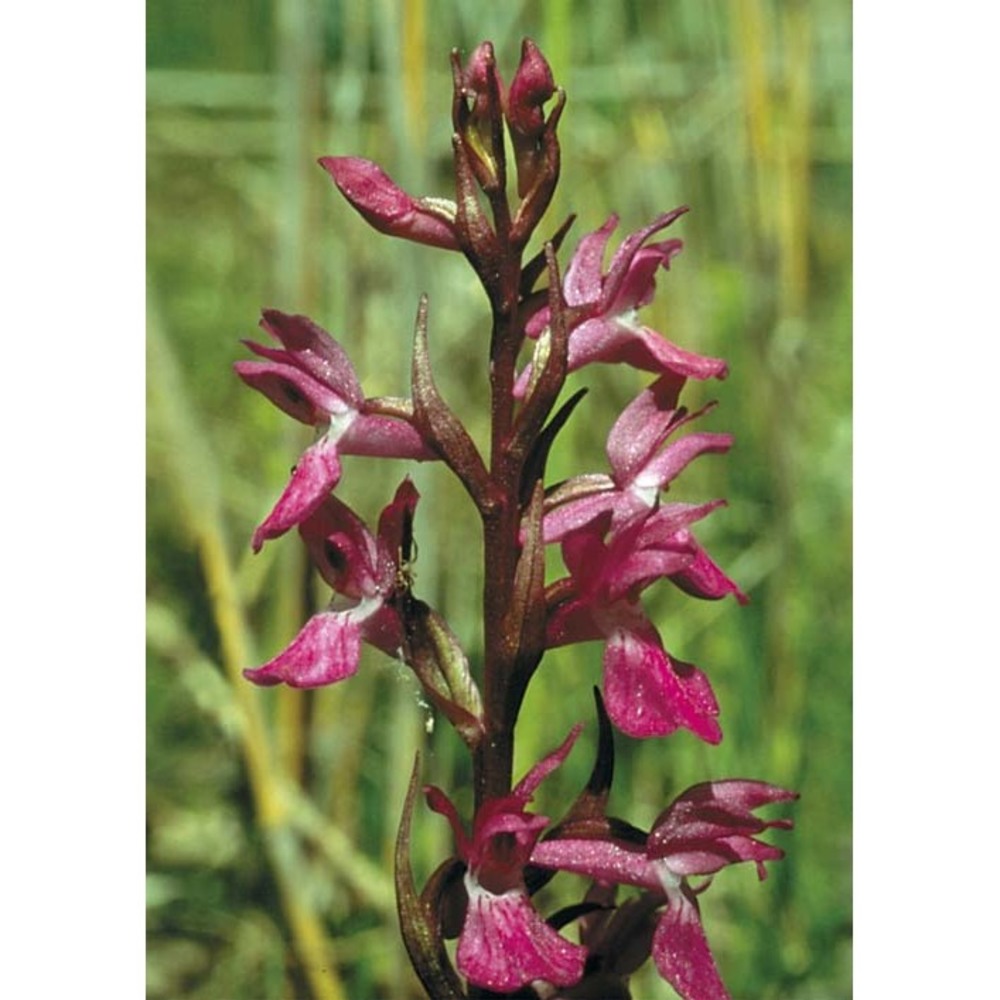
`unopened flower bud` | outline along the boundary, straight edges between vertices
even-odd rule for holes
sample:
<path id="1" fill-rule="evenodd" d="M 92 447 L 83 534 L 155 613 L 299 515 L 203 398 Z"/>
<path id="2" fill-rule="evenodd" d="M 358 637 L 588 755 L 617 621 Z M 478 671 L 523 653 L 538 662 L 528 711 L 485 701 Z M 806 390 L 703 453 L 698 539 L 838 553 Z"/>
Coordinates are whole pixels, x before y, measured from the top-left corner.
<path id="1" fill-rule="evenodd" d="M 458 69 L 457 53 L 453 56 L 455 93 L 453 120 L 455 132 L 463 146 L 478 184 L 486 191 L 502 188 L 505 182 L 505 171 L 502 124 L 503 120 L 504 86 L 497 67 L 492 43 L 483 41 L 476 48 L 463 68 Z"/>
<path id="2" fill-rule="evenodd" d="M 458 250 L 459 245 L 455 235 L 454 226 L 456 208 L 453 202 L 438 198 L 413 198 L 395 184 L 376 163 L 359 157 L 324 157 L 319 160 L 320 165 L 328 172 L 343 195 L 373 228 L 386 234 L 445 249 Z"/>
<path id="3" fill-rule="evenodd" d="M 546 126 L 543 105 L 557 92 L 550 66 L 530 38 L 522 42 L 521 62 L 511 84 L 507 97 L 506 116 L 517 163 L 518 193 L 522 198 L 534 187 L 543 164 L 543 148 L 542 139 Z"/>
<path id="4" fill-rule="evenodd" d="M 536 45 L 529 39 L 523 39 L 521 61 L 511 84 L 507 100 L 507 120 L 513 130 L 525 136 L 537 137 L 544 127 L 545 121 L 542 106 L 555 94 L 556 88 L 550 66 Z"/>

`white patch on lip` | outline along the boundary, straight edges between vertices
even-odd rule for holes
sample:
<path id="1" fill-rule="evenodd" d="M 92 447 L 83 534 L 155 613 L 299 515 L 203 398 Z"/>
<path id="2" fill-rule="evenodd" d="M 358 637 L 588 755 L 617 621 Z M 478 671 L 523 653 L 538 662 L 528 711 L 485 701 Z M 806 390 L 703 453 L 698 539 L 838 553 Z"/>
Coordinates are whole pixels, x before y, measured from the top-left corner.
<path id="1" fill-rule="evenodd" d="M 614 316 L 615 322 L 629 330 L 636 331 L 640 329 L 641 325 L 638 318 L 638 310 L 634 307 L 629 308 Z"/>
<path id="2" fill-rule="evenodd" d="M 328 605 L 328 611 L 335 613 L 346 623 L 359 625 L 376 613 L 385 602 L 380 596 L 364 596 L 359 600 L 355 601 L 336 593 Z"/>
<path id="3" fill-rule="evenodd" d="M 648 507 L 654 507 L 658 498 L 660 490 L 660 484 L 657 478 L 647 473 L 640 473 L 634 480 L 629 488 L 631 493 L 644 503 Z"/>
<path id="4" fill-rule="evenodd" d="M 336 411 L 331 413 L 331 417 L 327 434 L 333 441 L 339 440 L 358 416 L 359 412 L 346 403 L 342 403 L 342 410 L 339 406 Z"/>
<path id="5" fill-rule="evenodd" d="M 471 903 L 484 903 L 488 905 L 499 900 L 518 897 L 526 894 L 525 890 L 519 886 L 515 885 L 501 893 L 494 893 L 482 886 L 471 870 L 467 868 L 463 876 L 463 881 Z"/>
<path id="6" fill-rule="evenodd" d="M 682 878 L 671 870 L 668 865 L 666 859 L 658 859 L 650 862 L 652 869 L 668 897 L 680 889 L 682 882 Z"/>

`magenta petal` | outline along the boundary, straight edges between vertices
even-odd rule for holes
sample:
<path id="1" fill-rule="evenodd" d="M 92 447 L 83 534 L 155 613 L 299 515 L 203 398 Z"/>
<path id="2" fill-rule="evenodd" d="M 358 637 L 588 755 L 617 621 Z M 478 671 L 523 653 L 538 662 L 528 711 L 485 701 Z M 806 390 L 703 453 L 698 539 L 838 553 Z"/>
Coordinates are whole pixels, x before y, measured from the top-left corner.
<path id="1" fill-rule="evenodd" d="M 602 638 L 604 634 L 600 627 L 595 621 L 593 611 L 589 602 L 581 599 L 577 599 L 560 605 L 550 613 L 546 630 L 546 648 L 554 648 L 573 643 L 596 640 Z"/>
<path id="2" fill-rule="evenodd" d="M 780 860 L 786 855 L 781 849 L 748 837 L 736 836 L 693 841 L 689 846 L 674 844 L 666 859 L 671 872 L 679 876 L 710 875 L 730 865 L 745 861 L 753 861 L 757 866 L 758 876 L 762 881 L 767 875 L 763 862 Z"/>
<path id="3" fill-rule="evenodd" d="M 685 467 L 698 456 L 707 453 L 725 453 L 732 446 L 733 438 L 728 434 L 701 432 L 687 435 L 669 445 L 658 455 L 650 461 L 642 473 L 641 479 L 657 484 L 661 489 L 674 480 Z"/>
<path id="4" fill-rule="evenodd" d="M 408 530 L 412 530 L 412 524 L 420 494 L 411 480 L 407 475 L 397 488 L 392 501 L 381 512 L 378 525 L 378 536 L 382 547 L 390 554 L 394 561 L 398 561 L 407 542 L 405 536 Z"/>
<path id="5" fill-rule="evenodd" d="M 763 862 L 780 859 L 784 853 L 778 848 L 754 838 L 769 828 L 789 829 L 793 825 L 790 819 L 762 819 L 753 814 L 753 810 L 765 805 L 792 800 L 798 797 L 796 793 L 758 781 L 733 779 L 726 781 L 703 783 L 690 788 L 677 798 L 655 821 L 647 846 L 651 858 L 665 860 L 670 870 L 679 875 L 710 874 L 727 865 L 745 861 L 756 862 L 759 877 L 766 877 Z"/>
<path id="6" fill-rule="evenodd" d="M 537 843 L 531 854 L 530 863 L 541 867 L 580 874 L 600 883 L 619 885 L 629 884 L 662 893 L 662 886 L 643 849 L 635 846 L 602 839 L 562 839 L 554 838 Z"/>
<path id="7" fill-rule="evenodd" d="M 366 159 L 355 157 L 324 157 L 319 160 L 320 165 L 330 174 L 337 186 L 353 207 L 377 230 L 387 234 L 446 249 L 459 250 L 454 230 L 454 205 L 428 199 L 415 199 L 398 187 L 378 165 Z"/>
<path id="8" fill-rule="evenodd" d="M 495 895 L 488 892 L 467 875 L 466 886 L 469 896 L 468 910 L 457 948 L 457 964 L 460 972 L 474 985 L 499 992 L 511 992 L 535 980 L 544 980 L 557 986 L 573 985 L 582 977 L 587 950 L 568 941 L 545 923 L 534 909 L 526 892 L 522 889 Z"/>
<path id="9" fill-rule="evenodd" d="M 734 581 L 725 574 L 700 546 L 693 561 L 681 571 L 670 576 L 671 581 L 680 589 L 693 596 L 709 600 L 718 600 L 732 593 L 741 604 L 747 604 L 749 599 Z"/>
<path id="10" fill-rule="evenodd" d="M 762 781 L 749 779 L 728 779 L 718 781 L 702 783 L 687 789 L 674 803 L 686 802 L 702 805 L 709 803 L 723 808 L 730 814 L 747 816 L 751 811 L 763 806 L 779 802 L 792 801 L 799 797 L 798 793 Z M 768 825 L 776 825 L 772 822 Z"/>
<path id="11" fill-rule="evenodd" d="M 585 527 L 569 534 L 563 538 L 561 547 L 563 560 L 575 580 L 594 583 L 595 569 L 599 573 L 607 559 L 607 547 L 603 541 L 612 521 L 610 512 L 603 512 L 604 516 L 589 519 Z M 583 589 L 592 590 L 592 585 Z"/>
<path id="12" fill-rule="evenodd" d="M 728 505 L 722 498 L 698 504 L 682 502 L 663 503 L 649 515 L 642 526 L 638 543 L 640 547 L 656 548 L 666 546 L 671 547 L 688 540 L 685 535 L 691 535 L 686 530 L 692 524 L 704 518 L 717 509 Z"/>
<path id="13" fill-rule="evenodd" d="M 259 355 L 291 364 L 325 385 L 356 409 L 363 402 L 364 394 L 353 365 L 344 349 L 326 330 L 304 315 L 285 314 L 277 310 L 269 309 L 264 310 L 260 326 L 283 344 L 285 351 L 278 351 L 245 341 L 249 348 Z"/>
<path id="14" fill-rule="evenodd" d="M 699 354 L 682 349 L 658 333 L 645 327 L 639 327 L 634 338 L 624 348 L 620 360 L 637 367 L 657 372 L 666 370 L 691 378 L 702 380 L 712 377 L 723 379 L 728 375 L 728 364 L 722 359 Z"/>
<path id="15" fill-rule="evenodd" d="M 564 540 L 566 536 L 585 526 L 601 514 L 613 510 L 622 505 L 624 499 L 623 493 L 606 491 L 589 495 L 565 503 L 545 515 L 543 523 L 544 540 L 546 544 Z"/>
<path id="16" fill-rule="evenodd" d="M 611 305 L 612 311 L 619 311 L 624 308 L 640 308 L 651 301 L 655 293 L 655 272 L 661 268 L 668 269 L 672 259 L 683 250 L 683 242 L 678 239 L 671 239 L 644 247 L 637 252 L 631 263 Z"/>
<path id="17" fill-rule="evenodd" d="M 667 735 L 679 728 L 686 728 L 708 743 L 717 744 L 722 738 L 721 728 L 716 720 L 719 708 L 706 675 L 692 665 L 672 660 L 660 644 L 656 630 L 645 622 L 642 631 L 629 631 L 619 626 L 610 633 L 604 655 L 604 694 L 609 717 L 617 728 L 628 735 L 639 738 Z"/>
<path id="18" fill-rule="evenodd" d="M 660 374 L 671 372 L 680 376 L 702 380 L 712 377 L 724 378 L 729 370 L 725 361 L 683 350 L 652 330 L 623 321 L 615 317 L 592 319 L 582 324 L 571 332 L 568 365 L 570 371 L 575 371 L 587 364 L 596 362 L 613 363 L 624 363 L 640 369 Z"/>
<path id="19" fill-rule="evenodd" d="M 474 824 L 473 839 L 468 864 L 478 884 L 487 892 L 498 895 L 523 888 L 523 870 L 529 859 L 531 852 L 549 821 L 547 817 L 519 811 L 523 803 L 517 799 L 491 800 L 496 809 L 489 810 L 480 809 Z"/>
<path id="20" fill-rule="evenodd" d="M 611 603 L 624 599 L 637 588 L 644 589 L 657 580 L 682 571 L 689 565 L 694 557 L 693 546 L 679 541 L 673 545 L 635 550 L 617 564 L 607 574 L 605 585 L 606 600 Z"/>
<path id="21" fill-rule="evenodd" d="M 679 395 L 686 379 L 669 371 L 637 396 L 619 416 L 608 435 L 606 452 L 618 486 L 628 485 L 647 464 L 676 420 Z"/>
<path id="22" fill-rule="evenodd" d="M 603 260 L 608 240 L 618 223 L 618 215 L 612 214 L 601 228 L 581 238 L 568 267 L 564 282 L 564 292 L 568 306 L 575 306 L 587 304 L 595 304 L 600 300 L 603 282 L 602 273 Z"/>
<path id="23" fill-rule="evenodd" d="M 620 244 L 611 261 L 603 290 L 602 305 L 606 311 L 623 300 L 622 291 L 628 277 L 635 264 L 635 259 L 645 241 L 653 234 L 670 225 L 689 210 L 686 206 L 682 206 L 667 213 L 663 213 L 645 227 L 630 235 Z M 667 260 L 674 255 L 675 251 L 668 251 Z"/>
<path id="24" fill-rule="evenodd" d="M 570 752 L 583 728 L 582 724 L 577 724 L 571 730 L 562 744 L 535 765 L 529 771 L 514 788 L 512 794 L 525 802 L 529 801 L 540 783 L 553 771 L 561 765 Z"/>
<path id="25" fill-rule="evenodd" d="M 299 531 L 320 574 L 335 592 L 356 600 L 375 595 L 380 579 L 377 548 L 375 541 L 365 525 L 349 507 L 332 494 L 327 494 L 316 509 L 299 526 Z"/>
<path id="26" fill-rule="evenodd" d="M 280 654 L 259 668 L 243 670 L 244 676 L 257 684 L 267 686 L 284 682 L 295 688 L 310 688 L 334 683 L 354 674 L 357 670 L 360 654 L 360 629 L 358 624 L 351 620 L 350 612 L 323 612 L 310 618 L 291 644 Z"/>
<path id="27" fill-rule="evenodd" d="M 381 604 L 364 619 L 361 629 L 362 637 L 365 642 L 395 659 L 400 658 L 404 639 L 403 625 L 399 612 L 391 605 Z"/>
<path id="28" fill-rule="evenodd" d="M 426 460 L 438 458 L 438 453 L 428 446 L 417 430 L 403 419 L 380 415 L 359 414 L 350 424 L 339 439 L 339 449 L 342 454 L 360 455 L 378 457 Z"/>
<path id="29" fill-rule="evenodd" d="M 429 808 L 447 819 L 452 828 L 458 852 L 463 861 L 468 861 L 470 854 L 471 845 L 455 806 L 444 792 L 436 786 L 425 786 L 424 791 Z"/>
<path id="30" fill-rule="evenodd" d="M 305 451 L 294 468 L 290 481 L 270 513 L 253 534 L 252 547 L 254 552 L 258 552 L 266 540 L 278 537 L 310 516 L 320 505 L 325 497 L 339 480 L 341 469 L 336 443 L 324 437 Z"/>
<path id="31" fill-rule="evenodd" d="M 244 382 L 264 395 L 285 413 L 304 424 L 315 425 L 325 421 L 334 413 L 344 412 L 347 408 L 343 400 L 327 386 L 292 365 L 273 361 L 264 362 L 248 360 L 235 362 L 233 368 Z"/>
<path id="32" fill-rule="evenodd" d="M 667 906 L 661 917 L 653 939 L 652 957 L 659 972 L 684 1000 L 729 1000 L 729 995 L 722 981 L 705 937 L 696 903 L 681 893 L 670 893 Z"/>

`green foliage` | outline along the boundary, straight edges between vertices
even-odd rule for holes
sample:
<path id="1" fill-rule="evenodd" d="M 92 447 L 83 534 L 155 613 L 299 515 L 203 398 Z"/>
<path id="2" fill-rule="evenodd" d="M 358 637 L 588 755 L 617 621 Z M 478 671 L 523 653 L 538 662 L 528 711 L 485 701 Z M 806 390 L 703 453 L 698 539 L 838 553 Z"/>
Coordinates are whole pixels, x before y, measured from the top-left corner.
<path id="1" fill-rule="evenodd" d="M 418 294 L 430 294 L 430 349 L 441 390 L 480 441 L 488 312 L 469 269 L 455 256 L 378 237 L 342 202 L 314 160 L 323 153 L 368 155 L 411 191 L 447 194 L 450 47 L 492 38 L 508 78 L 524 33 L 538 41 L 569 97 L 562 127 L 563 179 L 549 228 L 578 212 L 566 249 L 616 210 L 626 233 L 682 201 L 693 208 L 675 228 L 687 246 L 661 284 L 648 321 L 688 348 L 728 358 L 733 373 L 725 383 L 690 387 L 687 403 L 720 399 L 704 428 L 737 434 L 730 457 L 705 459 L 685 475 L 679 498 L 728 497 L 730 506 L 706 522 L 700 537 L 753 598 L 750 607 L 694 602 L 660 587 L 647 597 L 668 649 L 708 670 L 721 702 L 725 741 L 711 749 L 685 734 L 637 745 L 621 740 L 612 811 L 647 826 L 671 797 L 694 781 L 752 776 L 801 790 L 794 832 L 780 839 L 788 854 L 761 886 L 750 868 L 722 872 L 703 901 L 706 929 L 735 998 L 844 998 L 850 995 L 851 834 L 850 319 L 851 314 L 850 9 L 848 3 L 694 0 L 490 5 L 454 0 L 375 4 L 280 0 L 209 6 L 154 3 L 148 7 L 149 348 L 148 995 L 154 998 L 418 997 L 399 939 L 391 893 L 391 848 L 415 751 L 422 749 L 426 779 L 455 790 L 460 809 L 471 804 L 468 765 L 457 737 L 423 705 L 400 667 L 372 653 L 351 683 L 311 693 L 249 690 L 237 671 L 274 655 L 321 597 L 291 537 L 250 558 L 248 536 L 277 494 L 302 443 L 299 430 L 230 372 L 264 305 L 310 314 L 346 345 L 370 393 L 404 394 Z M 416 592 L 443 612 L 477 663 L 479 528 L 472 509 L 440 467 L 418 467 Z M 583 718 L 589 726 L 566 766 L 539 792 L 539 808 L 553 816 L 587 777 L 593 745 L 591 686 L 600 678 L 597 644 L 550 653 L 530 689 L 518 735 L 518 775 Z M 556 444 L 549 475 L 602 468 L 605 431 L 645 379 L 632 370 L 589 368 L 566 386 L 592 388 Z M 390 496 L 404 466 L 348 460 L 341 495 L 365 515 L 372 516 Z M 414 869 L 423 878 L 452 848 L 445 823 L 418 806 L 414 819 Z M 670 996 L 672 991 L 647 969 L 636 982 L 637 997 Z"/>

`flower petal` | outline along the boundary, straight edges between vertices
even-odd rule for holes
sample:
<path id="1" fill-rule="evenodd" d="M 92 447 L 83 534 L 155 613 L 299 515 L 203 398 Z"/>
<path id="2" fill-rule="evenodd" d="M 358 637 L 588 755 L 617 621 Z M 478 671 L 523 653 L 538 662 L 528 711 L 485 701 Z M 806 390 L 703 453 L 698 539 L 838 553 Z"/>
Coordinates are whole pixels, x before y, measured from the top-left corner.
<path id="1" fill-rule="evenodd" d="M 590 363 L 624 363 L 639 369 L 660 374 L 671 372 L 680 376 L 702 380 L 712 377 L 723 378 L 728 374 L 728 365 L 724 360 L 683 350 L 658 333 L 622 318 L 613 317 L 599 317 L 586 321 L 571 332 L 569 345 L 568 370 L 572 372 Z"/>
<path id="2" fill-rule="evenodd" d="M 621 491 L 605 491 L 574 499 L 557 507 L 545 515 L 543 523 L 543 537 L 546 544 L 564 540 L 566 536 L 584 527 L 600 515 L 608 511 L 614 512 L 621 507 L 632 508 L 628 499 Z"/>
<path id="3" fill-rule="evenodd" d="M 682 891 L 669 894 L 667 906 L 661 917 L 653 939 L 652 957 L 659 972 L 684 1000 L 729 1000 L 729 995 L 722 981 L 705 937 L 696 901 Z"/>
<path id="4" fill-rule="evenodd" d="M 627 281 L 636 266 L 636 258 L 643 244 L 649 236 L 667 227 L 688 211 L 688 206 L 682 206 L 659 216 L 646 226 L 625 238 L 613 256 L 605 281 L 601 305 L 604 312 L 616 311 L 623 305 L 633 306 L 641 299 L 643 305 L 651 298 L 651 289 L 640 289 L 641 281 Z M 681 241 L 667 241 L 668 250 L 659 254 L 659 263 L 665 263 L 681 249 L 679 245 L 674 249 L 673 244 Z M 653 273 L 640 260 L 636 277 L 651 282 Z M 631 295 L 625 296 L 622 291 L 630 285 Z"/>
<path id="5" fill-rule="evenodd" d="M 534 909 L 525 890 L 514 890 L 498 895 L 486 892 L 467 872 L 465 882 L 469 897 L 469 904 L 456 955 L 459 971 L 475 986 L 501 992 L 511 992 L 535 980 L 543 980 L 558 986 L 572 985 L 582 977 L 587 949 L 568 941 L 545 923 Z"/>
<path id="6" fill-rule="evenodd" d="M 680 589 L 692 596 L 709 600 L 720 599 L 732 593 L 739 603 L 744 605 L 749 602 L 749 598 L 733 580 L 726 575 L 701 546 L 696 544 L 697 551 L 694 558 L 684 569 L 670 576 L 670 580 Z"/>
<path id="7" fill-rule="evenodd" d="M 380 579 L 376 544 L 367 527 L 351 509 L 334 495 L 326 494 L 318 508 L 299 525 L 299 531 L 320 574 L 336 593 L 358 600 L 376 595 Z"/>
<path id="8" fill-rule="evenodd" d="M 649 622 L 631 628 L 616 627 L 610 632 L 604 654 L 604 694 L 609 717 L 617 728 L 628 735 L 638 738 L 666 735 L 681 727 L 686 728 L 708 743 L 717 744 L 722 738 L 721 728 L 716 720 L 719 708 L 707 676 L 693 665 L 673 660 L 662 647 L 655 629 Z"/>
<path id="9" fill-rule="evenodd" d="M 546 648 L 556 648 L 564 645 L 601 639 L 605 634 L 595 620 L 591 604 L 588 600 L 577 598 L 558 605 L 549 615 L 546 628 Z"/>
<path id="10" fill-rule="evenodd" d="M 254 532 L 252 540 L 253 551 L 258 553 L 265 541 L 278 537 L 296 525 L 301 523 L 315 511 L 329 492 L 339 481 L 341 469 L 336 442 L 326 436 L 304 451 L 293 471 L 291 479 L 270 513 Z"/>
<path id="11" fill-rule="evenodd" d="M 759 878 L 766 877 L 763 861 L 778 860 L 785 854 L 778 848 L 754 838 L 769 828 L 790 829 L 793 821 L 782 818 L 770 820 L 754 816 L 753 810 L 768 804 L 793 800 L 798 797 L 796 793 L 758 781 L 732 779 L 726 781 L 703 783 L 690 788 L 677 798 L 657 819 L 648 840 L 648 850 L 651 858 L 664 860 L 670 870 L 678 875 L 711 874 L 730 864 L 748 861 L 756 862 Z"/>
<path id="12" fill-rule="evenodd" d="M 580 240 L 568 266 L 564 281 L 564 294 L 568 305 L 575 306 L 597 303 L 600 299 L 603 285 L 602 268 L 605 251 L 609 237 L 617 226 L 619 219 L 616 214 L 612 214 L 601 228 L 586 235 Z M 531 329 L 540 329 L 549 322 L 547 309 L 544 321 L 536 320 Z"/>
<path id="13" fill-rule="evenodd" d="M 466 833 L 456 808 L 448 796 L 439 787 L 430 785 L 423 788 L 428 807 L 433 811 L 445 817 L 451 825 L 458 853 L 462 860 L 467 862 L 470 855 L 471 843 Z"/>
<path id="14" fill-rule="evenodd" d="M 686 466 L 697 457 L 706 453 L 726 453 L 732 445 L 734 439 L 730 434 L 707 432 L 700 432 L 687 435 L 673 442 L 648 463 L 639 478 L 639 485 L 645 485 L 646 481 L 662 489 L 675 479 Z"/>
<path id="15" fill-rule="evenodd" d="M 277 656 L 259 668 L 243 670 L 244 676 L 258 685 L 269 686 L 284 682 L 295 688 L 311 688 L 334 683 L 354 674 L 357 669 L 360 656 L 361 631 L 357 621 L 353 620 L 350 612 L 323 612 L 310 618 L 291 644 Z"/>
<path id="16" fill-rule="evenodd" d="M 523 777 L 513 789 L 512 794 L 523 802 L 528 802 L 541 782 L 553 771 L 561 765 L 568 755 L 584 727 L 578 723 L 571 730 L 562 744 L 531 768 L 529 772 Z"/>
<path id="17" fill-rule="evenodd" d="M 360 414 L 344 431 L 339 442 L 340 453 L 378 457 L 412 459 L 421 461 L 439 458 L 438 453 L 429 446 L 417 430 L 405 420 L 377 414 Z"/>
<path id="18" fill-rule="evenodd" d="M 355 409 L 361 405 L 364 395 L 354 367 L 343 347 L 325 330 L 308 317 L 296 314 L 287 314 L 274 309 L 263 310 L 260 326 L 283 345 L 284 351 L 264 347 L 245 340 L 246 345 L 258 355 L 293 365 L 328 387 Z"/>
<path id="19" fill-rule="evenodd" d="M 537 843 L 531 854 L 530 863 L 541 867 L 580 874 L 602 884 L 633 885 L 656 891 L 661 889 L 660 882 L 650 865 L 644 849 L 635 846 L 604 839 L 570 839 L 554 838 Z"/>
<path id="20" fill-rule="evenodd" d="M 610 310 L 615 311 L 631 308 L 640 308 L 649 303 L 655 295 L 655 274 L 660 268 L 669 269 L 670 261 L 683 250 L 683 242 L 679 239 L 671 239 L 641 248 L 634 257 L 610 305 Z"/>
<path id="21" fill-rule="evenodd" d="M 344 400 L 324 384 L 294 366 L 275 361 L 259 361 L 245 360 L 234 363 L 233 368 L 244 382 L 261 393 L 288 415 L 304 424 L 315 426 L 329 419 L 330 415 L 346 411 Z"/>
<path id="22" fill-rule="evenodd" d="M 606 449 L 608 460 L 613 470 L 616 484 L 620 487 L 628 485 L 647 464 L 670 430 L 677 418 L 679 395 L 686 379 L 669 371 L 658 379 L 636 397 L 621 413 L 608 435 Z"/>

